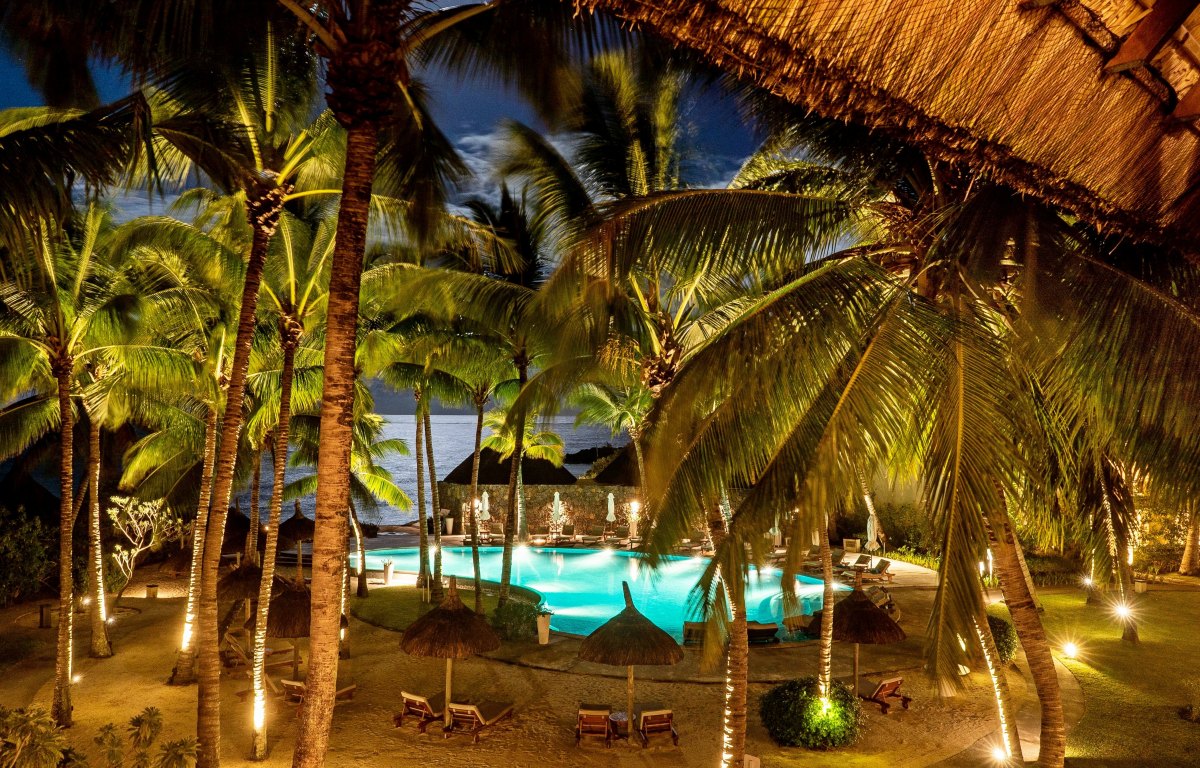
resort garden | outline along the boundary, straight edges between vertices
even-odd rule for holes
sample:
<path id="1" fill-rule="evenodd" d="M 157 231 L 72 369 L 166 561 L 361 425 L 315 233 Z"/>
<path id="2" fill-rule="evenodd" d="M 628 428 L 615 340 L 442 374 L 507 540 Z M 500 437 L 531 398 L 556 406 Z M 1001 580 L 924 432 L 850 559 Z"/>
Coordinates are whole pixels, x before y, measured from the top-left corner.
<path id="1" fill-rule="evenodd" d="M 0 6 L 0 32 L 13 86 L 32 87 L 38 103 L 0 110 L 0 768 L 55 766 L 590 765 L 1191 765 L 1200 715 L 1200 679 L 1190 665 L 1200 585 L 1200 278 L 1197 180 L 1200 50 L 1190 32 L 1200 3 L 694 0 L 500 0 L 464 4 L 399 0 L 29 0 Z M 518 115 L 493 127 L 487 157 L 467 156 L 441 109 L 466 99 L 465 81 L 499 89 Z M 757 143 L 715 182 L 698 133 L 721 113 Z M 404 395 L 402 416 L 382 404 Z"/>

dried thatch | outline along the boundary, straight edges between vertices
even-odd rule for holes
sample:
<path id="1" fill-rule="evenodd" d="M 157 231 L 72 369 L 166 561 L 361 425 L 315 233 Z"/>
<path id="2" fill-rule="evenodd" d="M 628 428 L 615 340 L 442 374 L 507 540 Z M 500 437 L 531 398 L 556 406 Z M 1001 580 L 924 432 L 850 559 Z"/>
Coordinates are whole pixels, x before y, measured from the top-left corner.
<path id="1" fill-rule="evenodd" d="M 458 597 L 456 581 L 453 577 L 450 581 L 450 589 L 440 605 L 419 618 L 405 630 L 399 644 L 405 652 L 416 656 L 449 659 L 461 659 L 500 648 L 501 640 L 484 617 L 464 605 Z"/>
<path id="2" fill-rule="evenodd" d="M 1105 73 L 1104 65 L 1121 41 L 1096 12 L 1098 0 L 1033 3 L 951 0 L 579 0 L 584 7 L 612 11 L 625 20 L 645 23 L 670 40 L 695 48 L 717 66 L 751 80 L 818 114 L 870 128 L 910 143 L 942 161 L 966 163 L 1025 193 L 1063 207 L 1101 228 L 1194 249 L 1200 229 L 1200 134 L 1194 124 L 1174 124 L 1167 115 L 1178 96 L 1186 96 L 1195 78 L 1164 78 L 1156 68 L 1135 68 L 1121 75 Z"/>
<path id="3" fill-rule="evenodd" d="M 597 484 L 614 486 L 633 487 L 639 487 L 640 483 L 635 454 L 630 446 L 623 449 L 592 478 Z"/>
<path id="4" fill-rule="evenodd" d="M 307 541 L 312 541 L 315 533 L 315 522 L 303 514 L 297 502 L 292 516 L 279 525 L 278 534 L 281 546 L 290 546 Z"/>
<path id="5" fill-rule="evenodd" d="M 222 555 L 228 555 L 244 552 L 251 524 L 250 519 L 236 506 L 229 509 L 222 539 Z"/>
<path id="6" fill-rule="evenodd" d="M 850 595 L 836 604 L 833 615 L 833 635 L 835 640 L 863 644 L 888 644 L 903 641 L 906 637 L 905 632 L 891 617 L 887 612 L 875 605 L 860 588 L 855 588 Z"/>
<path id="7" fill-rule="evenodd" d="M 257 598 L 262 577 L 262 571 L 260 567 L 248 560 L 242 562 L 239 567 L 223 575 L 219 580 L 217 586 L 218 595 L 221 600 L 243 600 Z"/>
<path id="8" fill-rule="evenodd" d="M 547 460 L 525 457 L 522 462 L 523 481 L 524 485 L 570 485 L 576 482 L 575 476 L 563 467 L 557 467 Z M 479 485 L 508 485 L 511 466 L 510 460 L 501 460 L 499 452 L 484 447 L 480 454 Z M 444 477 L 443 482 L 461 485 L 470 485 L 473 459 L 473 454 L 466 457 L 457 467 Z"/>
<path id="9" fill-rule="evenodd" d="M 277 581 L 274 588 L 278 590 L 272 599 L 268 613 L 267 636 L 273 638 L 290 639 L 306 637 L 310 634 L 311 602 L 311 592 L 306 588 L 298 588 L 291 583 Z M 243 625 L 253 634 L 257 617 L 253 614 Z M 348 627 L 348 621 L 344 615 L 341 618 L 341 627 Z"/>
<path id="10" fill-rule="evenodd" d="M 673 665 L 682 659 L 683 653 L 678 643 L 666 632 L 654 624 L 635 608 L 627 582 L 622 582 L 627 607 L 585 638 L 579 650 L 579 657 L 586 661 L 617 666 L 648 665 Z"/>

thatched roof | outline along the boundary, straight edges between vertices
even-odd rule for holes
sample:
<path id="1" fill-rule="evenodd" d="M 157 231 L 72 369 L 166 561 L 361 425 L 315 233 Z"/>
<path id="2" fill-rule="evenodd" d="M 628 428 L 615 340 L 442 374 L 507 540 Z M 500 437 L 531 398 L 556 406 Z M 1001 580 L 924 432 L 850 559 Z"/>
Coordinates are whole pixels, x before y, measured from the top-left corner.
<path id="1" fill-rule="evenodd" d="M 280 542 L 286 546 L 292 546 L 299 542 L 312 541 L 315 533 L 315 522 L 303 514 L 297 501 L 292 516 L 280 524 L 278 534 Z"/>
<path id="2" fill-rule="evenodd" d="M 983 0 L 614 0 L 580 0 L 585 7 L 615 12 L 621 19 L 644 23 L 666 38 L 695 49 L 719 67 L 753 81 L 818 114 L 872 129 L 912 144 L 945 162 L 964 162 L 1025 193 L 1070 210 L 1100 228 L 1195 249 L 1200 233 L 1200 134 L 1193 122 L 1170 119 L 1177 99 L 1194 106 L 1200 97 L 1195 59 L 1189 64 L 1172 40 L 1118 74 L 1106 71 L 1141 7 L 1113 11 L 1110 0 L 1028 2 Z"/>
<path id="3" fill-rule="evenodd" d="M 459 598 L 455 579 L 451 578 L 449 591 L 439 606 L 422 615 L 406 629 L 400 641 L 401 648 L 407 653 L 417 656 L 439 658 L 461 659 L 500 648 L 501 640 L 485 618 L 464 605 Z"/>
<path id="4" fill-rule="evenodd" d="M 525 457 L 522 462 L 523 479 L 524 485 L 570 485 L 576 482 L 575 476 L 563 467 L 556 467 L 548 460 Z M 511 465 L 508 460 L 501 461 L 499 453 L 491 449 L 483 448 L 480 455 L 479 485 L 508 485 Z M 443 482 L 469 486 L 471 482 L 473 455 L 468 455 L 459 465 L 444 477 Z"/>
<path id="5" fill-rule="evenodd" d="M 636 458 L 631 447 L 627 446 L 623 449 L 605 466 L 592 478 L 597 484 L 630 487 L 640 487 L 640 482 L 638 476 Z"/>
<path id="6" fill-rule="evenodd" d="M 291 639 L 305 637 L 310 634 L 311 602 L 311 593 L 307 587 L 299 588 L 294 583 L 276 581 L 268 615 L 267 636 L 273 638 Z M 252 633 L 255 627 L 257 613 L 253 613 L 243 626 Z M 344 615 L 341 618 L 341 626 L 348 626 L 348 621 Z"/>
<path id="7" fill-rule="evenodd" d="M 855 588 L 846 598 L 836 604 L 833 614 L 833 635 L 835 640 L 847 642 L 867 644 L 888 644 L 903 641 L 906 636 L 904 630 L 882 609 L 876 606 L 860 588 Z"/>
<path id="8" fill-rule="evenodd" d="M 682 659 L 683 653 L 679 645 L 673 638 L 638 611 L 634 605 L 627 582 L 622 582 L 626 607 L 620 612 L 585 638 L 579 650 L 579 658 L 596 663 L 618 666 L 675 664 Z"/>
<path id="9" fill-rule="evenodd" d="M 218 582 L 217 589 L 219 598 L 223 600 L 239 600 L 257 598 L 262 577 L 262 569 L 257 565 L 247 560 L 241 563 L 239 567 L 221 576 Z"/>
<path id="10" fill-rule="evenodd" d="M 222 539 L 222 554 L 232 554 L 244 551 L 251 525 L 250 519 L 236 506 L 229 508 Z"/>

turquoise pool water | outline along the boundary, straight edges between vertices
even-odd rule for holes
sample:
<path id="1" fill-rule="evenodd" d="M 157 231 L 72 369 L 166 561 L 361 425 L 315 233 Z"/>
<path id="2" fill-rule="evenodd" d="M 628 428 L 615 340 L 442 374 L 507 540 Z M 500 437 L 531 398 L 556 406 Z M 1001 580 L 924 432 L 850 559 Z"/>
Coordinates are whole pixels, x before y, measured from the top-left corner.
<path id="1" fill-rule="evenodd" d="M 551 627 L 560 632 L 587 635 L 623 608 L 621 581 L 628 581 L 637 608 L 676 639 L 682 639 L 684 621 L 690 618 L 691 591 L 707 563 L 707 558 L 695 557 L 670 558 L 654 571 L 633 552 L 605 549 L 595 550 L 528 547 L 515 550 L 511 582 L 539 593 L 552 613 Z M 749 621 L 782 622 L 781 571 L 766 567 L 759 573 L 752 572 L 745 596 Z M 366 553 L 367 569 L 382 570 L 384 560 L 391 560 L 396 571 L 415 573 L 420 569 L 417 548 L 371 550 Z M 448 576 L 473 577 L 470 547 L 443 548 L 443 572 Z M 806 615 L 820 609 L 822 604 L 822 581 L 797 575 L 795 590 Z M 500 579 L 502 550 L 498 547 L 480 547 L 481 577 L 492 582 Z"/>

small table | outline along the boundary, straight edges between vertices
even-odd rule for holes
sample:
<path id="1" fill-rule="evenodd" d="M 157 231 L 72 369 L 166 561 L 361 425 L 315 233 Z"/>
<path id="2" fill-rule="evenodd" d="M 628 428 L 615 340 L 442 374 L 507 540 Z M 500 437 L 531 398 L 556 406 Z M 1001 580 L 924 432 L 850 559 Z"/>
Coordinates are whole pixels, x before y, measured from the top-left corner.
<path id="1" fill-rule="evenodd" d="M 610 726 L 615 738 L 624 739 L 629 739 L 630 735 L 629 726 L 629 720 L 626 712 L 622 711 L 614 711 L 609 716 Z"/>

